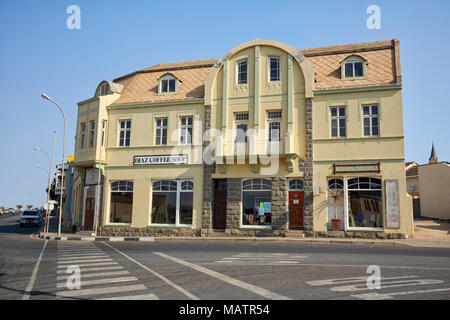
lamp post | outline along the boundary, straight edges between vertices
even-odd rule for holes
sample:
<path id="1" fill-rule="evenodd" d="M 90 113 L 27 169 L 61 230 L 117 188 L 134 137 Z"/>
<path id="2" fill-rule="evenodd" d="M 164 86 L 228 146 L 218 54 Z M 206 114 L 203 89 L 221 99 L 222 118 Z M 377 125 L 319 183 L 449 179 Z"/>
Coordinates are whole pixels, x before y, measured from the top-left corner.
<path id="1" fill-rule="evenodd" d="M 50 188 L 52 172 L 54 153 L 55 147 L 56 131 L 54 131 L 53 134 L 53 141 L 52 154 L 51 159 L 47 152 L 37 147 L 32 148 L 37 151 L 40 151 L 44 153 L 48 156 L 49 160 L 48 181 L 47 195 L 46 208 L 46 214 L 44 228 L 44 232 L 48 232 L 48 226 L 49 206 L 49 202 Z"/>
<path id="2" fill-rule="evenodd" d="M 58 232 L 58 236 L 62 235 L 61 234 L 61 228 L 62 210 L 63 202 L 64 182 L 64 178 L 65 158 L 65 138 L 66 120 L 65 115 L 61 107 L 53 100 L 44 93 L 41 96 L 42 98 L 50 101 L 56 105 L 61 112 L 63 117 L 64 122 L 63 141 L 62 163 L 62 169 L 61 186 L 60 207 L 59 213 Z"/>

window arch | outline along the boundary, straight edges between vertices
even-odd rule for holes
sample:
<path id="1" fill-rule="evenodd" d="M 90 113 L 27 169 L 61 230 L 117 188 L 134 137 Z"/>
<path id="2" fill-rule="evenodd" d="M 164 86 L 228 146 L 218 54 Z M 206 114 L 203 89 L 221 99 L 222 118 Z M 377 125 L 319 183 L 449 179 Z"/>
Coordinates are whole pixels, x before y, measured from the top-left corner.
<path id="1" fill-rule="evenodd" d="M 272 189 L 271 182 L 271 180 L 267 179 L 247 179 L 243 181 L 243 190 L 248 191 L 271 190 Z"/>
<path id="2" fill-rule="evenodd" d="M 170 73 L 166 73 L 158 79 L 159 83 L 159 87 L 158 91 L 160 94 L 173 93 L 177 92 L 181 81 L 174 75 Z"/>
<path id="3" fill-rule="evenodd" d="M 366 77 L 366 69 L 367 61 L 363 58 L 361 56 L 355 55 L 351 55 L 343 60 L 341 63 L 341 78 L 344 79 L 349 79 L 362 78 Z"/>
<path id="4" fill-rule="evenodd" d="M 358 178 L 353 178 L 348 180 L 348 189 L 351 190 L 381 190 L 382 186 L 381 181 L 382 180 L 378 178 L 360 177 Z"/>
<path id="5" fill-rule="evenodd" d="M 328 189 L 331 190 L 342 190 L 344 185 L 343 180 L 339 179 L 330 179 L 328 182 Z"/>
<path id="6" fill-rule="evenodd" d="M 299 179 L 290 179 L 288 184 L 289 188 L 289 190 L 304 190 L 304 184 L 303 180 Z"/>

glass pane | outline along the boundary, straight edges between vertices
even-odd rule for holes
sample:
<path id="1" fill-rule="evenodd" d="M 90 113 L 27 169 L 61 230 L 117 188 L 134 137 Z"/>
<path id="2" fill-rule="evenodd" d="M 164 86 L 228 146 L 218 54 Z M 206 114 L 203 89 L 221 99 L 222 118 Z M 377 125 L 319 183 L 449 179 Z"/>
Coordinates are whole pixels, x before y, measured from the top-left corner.
<path id="1" fill-rule="evenodd" d="M 331 136 L 333 137 L 337 137 L 337 128 L 332 128 L 331 131 Z"/>
<path id="2" fill-rule="evenodd" d="M 353 64 L 351 63 L 346 63 L 345 66 L 345 77 L 353 77 Z"/>
<path id="3" fill-rule="evenodd" d="M 190 117 L 186 120 L 188 120 L 188 125 L 192 125 L 193 121 L 193 119 L 194 118 Z"/>
<path id="4" fill-rule="evenodd" d="M 346 132 L 345 127 L 341 127 L 340 130 L 340 135 L 338 136 L 342 137 L 345 137 L 346 136 Z"/>
<path id="5" fill-rule="evenodd" d="M 163 120 L 162 124 L 164 125 L 162 126 L 167 126 L 167 123 L 168 119 L 166 118 L 161 119 Z"/>
<path id="6" fill-rule="evenodd" d="M 131 223 L 132 214 L 133 194 L 132 192 L 111 192 L 110 213 L 110 222 L 115 223 Z"/>
<path id="7" fill-rule="evenodd" d="M 370 126 L 370 119 L 368 118 L 364 118 L 364 126 L 368 126 L 366 127 Z"/>
<path id="8" fill-rule="evenodd" d="M 182 224 L 192 224 L 193 201 L 193 193 L 191 192 L 181 192 L 180 195 L 180 207 L 179 211 L 180 217 L 179 223 Z"/>
<path id="9" fill-rule="evenodd" d="M 337 108 L 331 108 L 331 116 L 337 116 Z"/>
<path id="10" fill-rule="evenodd" d="M 364 135 L 366 136 L 370 136 L 370 127 L 364 127 Z"/>
<path id="11" fill-rule="evenodd" d="M 177 192 L 153 192 L 152 203 L 152 214 L 151 219 L 152 223 L 169 224 L 176 224 L 176 198 Z"/>
<path id="12" fill-rule="evenodd" d="M 381 228 L 383 227 L 382 210 L 381 211 L 382 206 L 381 191 L 349 191 L 348 214 L 348 222 L 350 227 L 370 227 Z"/>
<path id="13" fill-rule="evenodd" d="M 372 134 L 375 136 L 379 135 L 379 133 L 378 126 L 374 126 L 372 129 Z"/>
<path id="14" fill-rule="evenodd" d="M 168 90 L 168 80 L 162 80 L 162 85 L 161 92 L 167 92 Z"/>
<path id="15" fill-rule="evenodd" d="M 243 194 L 243 218 L 242 220 L 244 225 L 271 225 L 271 191 L 262 191 L 252 192 L 244 191 Z"/>
<path id="16" fill-rule="evenodd" d="M 339 127 L 341 128 L 345 128 L 345 119 L 339 119 Z"/>
<path id="17" fill-rule="evenodd" d="M 339 116 L 345 116 L 345 108 L 339 108 Z"/>
<path id="18" fill-rule="evenodd" d="M 123 128 L 125 128 L 125 121 L 121 121 L 120 123 L 120 127 Z M 84 128 L 83 126 L 83 130 L 84 132 Z"/>
<path id="19" fill-rule="evenodd" d="M 131 128 L 131 121 L 129 120 L 127 121 L 126 122 L 126 128 Z"/>
<path id="20" fill-rule="evenodd" d="M 166 145 L 167 143 L 167 129 L 163 129 L 162 131 L 162 135 L 161 144 Z"/>
<path id="21" fill-rule="evenodd" d="M 378 106 L 372 106 L 372 114 L 378 114 Z"/>
<path id="22" fill-rule="evenodd" d="M 374 126 L 378 126 L 378 118 L 377 117 L 373 117 L 372 120 L 372 125 Z"/>
<path id="23" fill-rule="evenodd" d="M 186 125 L 186 119 L 187 118 L 183 117 L 181 119 L 181 125 Z"/>
<path id="24" fill-rule="evenodd" d="M 363 109 L 363 114 L 365 115 L 369 115 L 370 113 L 370 107 L 368 106 L 364 106 Z"/>
<path id="25" fill-rule="evenodd" d="M 169 80 L 169 92 L 175 92 L 175 81 L 176 80 L 173 79 Z"/>
<path id="26" fill-rule="evenodd" d="M 356 62 L 355 65 L 355 76 L 361 77 L 362 75 L 363 77 L 363 66 L 362 62 Z"/>

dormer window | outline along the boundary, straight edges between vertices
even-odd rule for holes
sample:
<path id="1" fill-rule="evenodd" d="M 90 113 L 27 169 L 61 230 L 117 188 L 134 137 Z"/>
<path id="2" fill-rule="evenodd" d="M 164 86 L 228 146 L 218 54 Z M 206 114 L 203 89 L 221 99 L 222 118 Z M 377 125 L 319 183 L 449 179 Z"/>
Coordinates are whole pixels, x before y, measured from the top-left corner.
<path id="1" fill-rule="evenodd" d="M 341 65 L 342 73 L 342 79 L 348 79 L 361 78 L 365 77 L 366 73 L 366 62 L 362 57 L 356 56 L 350 56 L 343 61 Z"/>
<path id="2" fill-rule="evenodd" d="M 166 93 L 173 93 L 177 92 L 178 86 L 180 81 L 174 76 L 171 74 L 166 74 L 160 78 L 159 89 L 159 93 L 163 94 Z"/>
<path id="3" fill-rule="evenodd" d="M 100 96 L 107 95 L 108 93 L 108 86 L 109 88 L 108 84 L 103 84 L 102 86 L 101 84 L 100 91 Z"/>

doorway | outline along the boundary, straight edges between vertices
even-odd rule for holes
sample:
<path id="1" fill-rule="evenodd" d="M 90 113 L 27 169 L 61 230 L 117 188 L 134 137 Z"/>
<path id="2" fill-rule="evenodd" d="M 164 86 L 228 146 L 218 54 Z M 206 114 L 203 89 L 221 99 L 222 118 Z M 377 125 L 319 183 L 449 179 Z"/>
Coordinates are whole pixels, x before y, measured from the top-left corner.
<path id="1" fill-rule="evenodd" d="M 289 191 L 289 230 L 303 230 L 303 219 L 304 197 L 304 191 Z"/>
<path id="2" fill-rule="evenodd" d="M 87 187 L 86 191 L 85 205 L 84 222 L 83 224 L 84 230 L 91 231 L 95 230 L 94 229 L 95 207 L 95 200 L 96 186 L 89 186 L 91 187 Z"/>
<path id="3" fill-rule="evenodd" d="M 227 179 L 219 179 L 214 181 L 214 194 L 213 217 L 213 229 L 226 229 L 226 212 L 227 190 Z"/>

